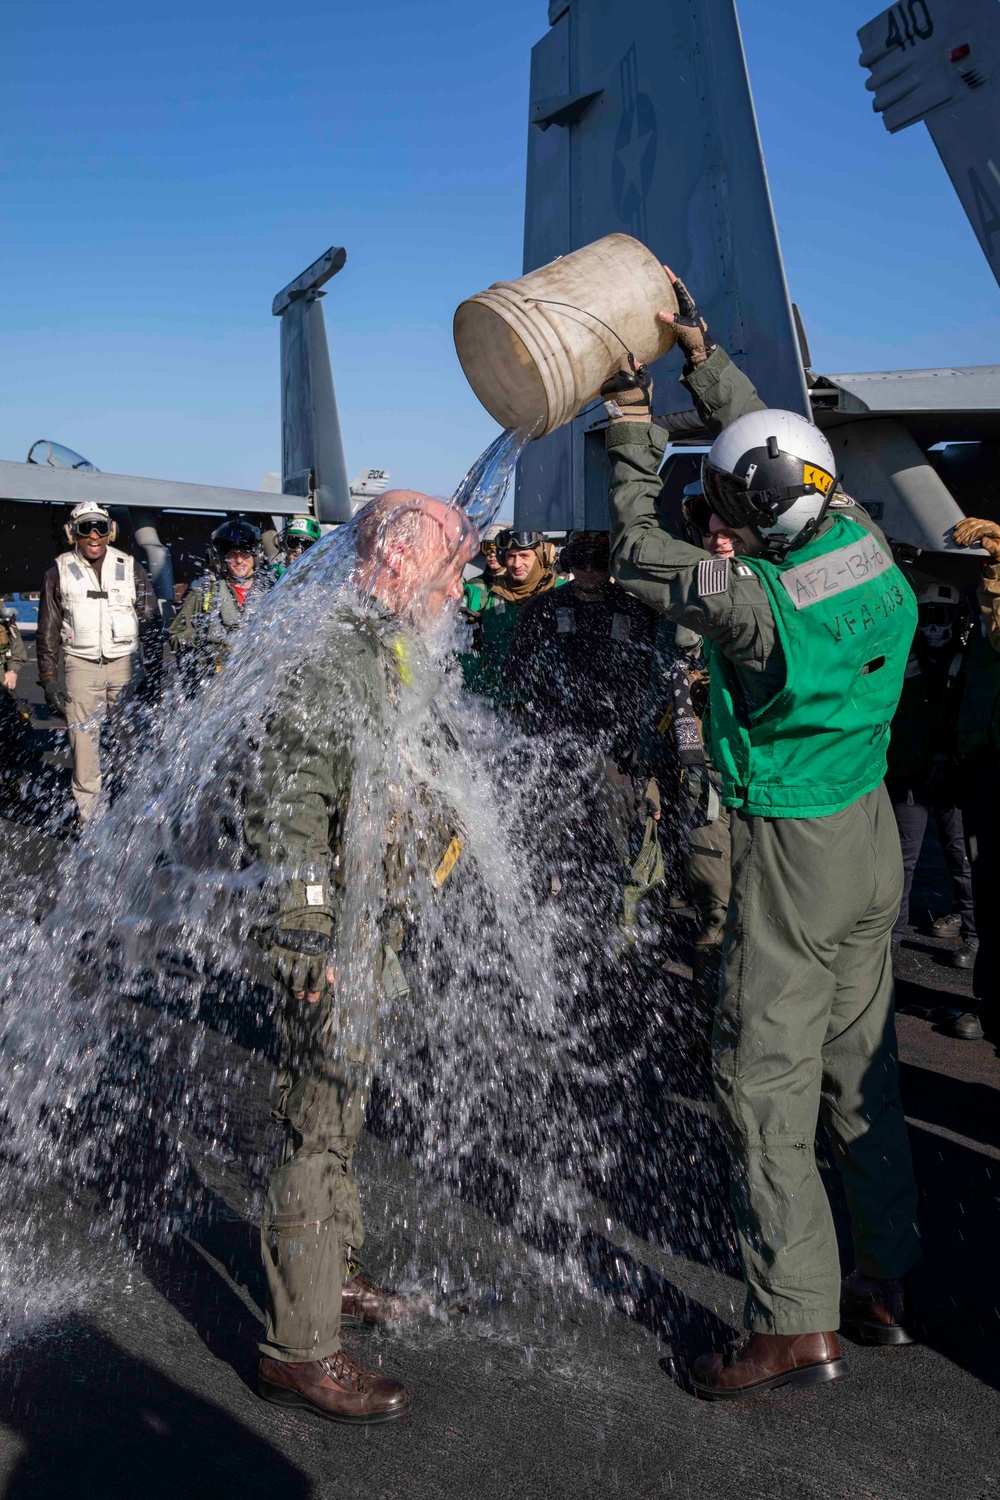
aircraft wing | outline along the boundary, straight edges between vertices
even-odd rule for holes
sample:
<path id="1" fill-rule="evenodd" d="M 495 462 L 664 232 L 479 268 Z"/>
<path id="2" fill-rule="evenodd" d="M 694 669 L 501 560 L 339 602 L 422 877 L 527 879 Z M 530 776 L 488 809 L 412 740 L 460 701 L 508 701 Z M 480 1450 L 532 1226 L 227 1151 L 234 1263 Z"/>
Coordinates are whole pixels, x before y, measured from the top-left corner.
<path id="1" fill-rule="evenodd" d="M 74 505 L 86 499 L 97 498 L 101 504 L 149 510 L 181 510 L 236 513 L 295 514 L 302 509 L 302 500 L 296 496 L 133 476 L 65 469 L 11 461 L 0 461 L 0 500 Z"/>
<path id="2" fill-rule="evenodd" d="M 1000 283 L 1000 6 L 996 0 L 900 0 L 859 30 L 860 64 L 871 72 L 865 86 L 874 94 L 873 107 L 892 134 L 923 119 L 996 279 Z"/>
<path id="3" fill-rule="evenodd" d="M 700 0 L 689 5 L 637 0 L 629 7 L 609 0 L 551 0 L 549 33 L 532 49 L 524 266 L 525 272 L 613 231 L 624 231 L 641 240 L 690 285 L 715 337 L 750 376 L 768 404 L 808 413 L 803 365 L 786 286 L 734 0 Z M 517 524 L 543 527 L 604 525 L 606 486 L 595 444 L 585 442 L 585 417 L 529 447 L 520 458 Z M 657 413 L 690 408 L 690 398 L 677 381 L 681 355 L 673 351 L 654 367 Z"/>

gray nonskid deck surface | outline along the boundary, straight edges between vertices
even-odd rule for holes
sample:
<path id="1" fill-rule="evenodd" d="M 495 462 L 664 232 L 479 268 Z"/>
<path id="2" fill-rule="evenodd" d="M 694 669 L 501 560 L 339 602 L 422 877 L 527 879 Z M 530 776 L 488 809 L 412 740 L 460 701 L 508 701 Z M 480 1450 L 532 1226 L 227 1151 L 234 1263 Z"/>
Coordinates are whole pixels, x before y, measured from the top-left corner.
<path id="1" fill-rule="evenodd" d="M 939 1033 L 932 1020 L 900 1016 L 904 1095 L 920 1182 L 927 1257 L 920 1274 L 927 1342 L 916 1348 L 875 1351 L 844 1342 L 847 1378 L 812 1392 L 781 1392 L 737 1405 L 704 1405 L 684 1388 L 690 1358 L 739 1319 L 740 1287 L 727 1270 L 654 1241 L 599 1200 L 589 1202 L 587 1231 L 599 1251 L 588 1296 L 553 1296 L 547 1285 L 558 1268 L 471 1204 L 430 1193 L 409 1162 L 373 1136 L 364 1138 L 360 1168 L 369 1232 L 365 1268 L 375 1276 L 405 1273 L 419 1233 L 424 1266 L 445 1248 L 450 1266 L 470 1262 L 481 1299 L 470 1315 L 395 1332 L 363 1331 L 347 1335 L 363 1358 L 407 1379 L 415 1395 L 411 1419 L 394 1427 L 354 1430 L 268 1407 L 254 1391 L 260 1293 L 252 1187 L 243 1176 L 239 1151 L 191 1156 L 214 1210 L 169 1243 L 138 1251 L 95 1230 L 92 1206 L 50 1188 L 35 1205 L 36 1236 L 26 1238 L 9 1207 L 0 1221 L 0 1247 L 8 1277 L 32 1288 L 28 1321 L 0 1355 L 0 1487 L 12 1500 L 153 1500 L 213 1496 L 491 1497 L 731 1497 L 983 1500 L 1000 1492 L 1000 1313 L 1000 1115 L 996 1108 L 1000 1066 L 987 1043 L 958 1043 Z M 905 997 L 944 1001 L 968 992 L 968 978 L 944 966 L 947 948 L 914 934 L 899 959 Z M 271 1068 L 251 1058 L 235 1127 L 252 1156 L 264 1140 Z M 0 829 L 7 851 L 36 871 L 53 858 L 54 844 L 36 831 L 5 820 Z M 691 1104 L 672 1096 L 664 1099 L 664 1117 Z M 923 874 L 923 890 L 940 876 L 935 866 Z M 703 1116 L 712 1106 L 701 1097 L 690 1102 Z"/>

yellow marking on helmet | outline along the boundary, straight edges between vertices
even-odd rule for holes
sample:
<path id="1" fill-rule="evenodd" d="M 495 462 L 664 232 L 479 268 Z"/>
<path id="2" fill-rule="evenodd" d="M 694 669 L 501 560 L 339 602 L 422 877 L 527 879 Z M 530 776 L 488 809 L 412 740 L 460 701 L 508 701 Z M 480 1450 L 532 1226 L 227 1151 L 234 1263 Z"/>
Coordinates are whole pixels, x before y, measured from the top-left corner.
<path id="1" fill-rule="evenodd" d="M 834 482 L 833 477 L 825 471 L 809 464 L 804 464 L 803 471 L 803 483 L 812 485 L 824 496 L 828 493 Z"/>
<path id="2" fill-rule="evenodd" d="M 656 732 L 660 735 L 665 735 L 670 729 L 672 725 L 674 717 L 674 709 L 671 703 L 666 709 L 658 723 Z"/>
<path id="3" fill-rule="evenodd" d="M 432 883 L 438 889 L 445 883 L 461 853 L 464 846 L 463 842 L 457 836 L 453 836 L 438 867 L 432 877 Z"/>
<path id="4" fill-rule="evenodd" d="M 410 685 L 412 681 L 412 673 L 411 669 L 412 655 L 410 644 L 403 636 L 397 636 L 392 642 L 392 649 L 397 661 L 397 668 L 400 678 L 404 685 Z"/>

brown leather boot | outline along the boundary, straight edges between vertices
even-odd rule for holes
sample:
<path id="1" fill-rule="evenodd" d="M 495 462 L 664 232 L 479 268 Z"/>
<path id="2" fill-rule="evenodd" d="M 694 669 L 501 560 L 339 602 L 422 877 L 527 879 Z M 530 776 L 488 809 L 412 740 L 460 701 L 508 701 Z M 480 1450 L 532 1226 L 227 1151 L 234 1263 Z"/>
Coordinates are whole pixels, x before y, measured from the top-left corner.
<path id="1" fill-rule="evenodd" d="M 369 1370 L 358 1364 L 345 1350 L 320 1360 L 291 1363 L 263 1356 L 259 1365 L 258 1390 L 263 1398 L 280 1406 L 306 1409 L 335 1422 L 369 1425 L 396 1421 L 408 1415 L 411 1405 L 411 1393 L 402 1383 Z"/>
<path id="2" fill-rule="evenodd" d="M 365 1323 L 372 1324 L 398 1323 L 406 1321 L 424 1309 L 423 1299 L 418 1298 L 406 1299 L 397 1293 L 373 1283 L 360 1271 L 343 1284 L 341 1313 L 343 1326 L 358 1326 Z"/>
<path id="3" fill-rule="evenodd" d="M 909 1326 L 909 1299 L 904 1281 L 898 1278 L 879 1280 L 864 1277 L 857 1270 L 843 1280 L 841 1288 L 841 1320 L 843 1328 L 860 1342 L 885 1346 L 913 1344 L 916 1340 Z"/>
<path id="4" fill-rule="evenodd" d="M 754 1334 L 727 1358 L 718 1354 L 708 1354 L 698 1357 L 693 1370 L 693 1384 L 698 1395 L 706 1400 L 734 1399 L 770 1390 L 786 1384 L 808 1385 L 832 1381 L 845 1372 L 835 1332 L 795 1335 L 778 1335 Z"/>

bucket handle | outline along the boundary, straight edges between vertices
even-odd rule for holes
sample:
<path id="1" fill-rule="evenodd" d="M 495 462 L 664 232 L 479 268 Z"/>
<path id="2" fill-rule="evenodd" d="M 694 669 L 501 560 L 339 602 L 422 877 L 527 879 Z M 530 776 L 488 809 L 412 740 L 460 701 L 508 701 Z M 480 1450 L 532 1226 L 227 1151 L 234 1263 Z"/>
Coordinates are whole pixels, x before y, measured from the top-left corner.
<path id="1" fill-rule="evenodd" d="M 526 299 L 536 304 L 565 308 L 591 318 L 612 334 L 625 350 L 632 374 L 630 378 L 621 371 L 621 376 L 626 385 L 638 387 L 645 391 L 648 400 L 651 383 L 648 368 L 642 364 L 637 364 L 635 356 L 618 332 L 610 325 L 590 311 L 565 302 L 533 297 Z M 603 403 L 598 401 L 577 415 L 584 415 Z"/>
<path id="2" fill-rule="evenodd" d="M 612 334 L 621 345 L 627 356 L 635 385 L 645 388 L 649 382 L 649 372 L 645 365 L 637 364 L 635 356 L 626 343 L 615 329 L 589 310 L 565 302 L 533 297 L 525 300 L 538 304 L 565 308 L 591 318 Z"/>

